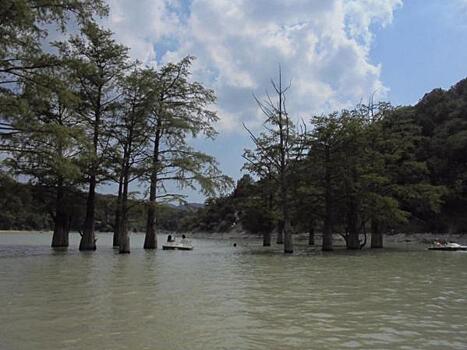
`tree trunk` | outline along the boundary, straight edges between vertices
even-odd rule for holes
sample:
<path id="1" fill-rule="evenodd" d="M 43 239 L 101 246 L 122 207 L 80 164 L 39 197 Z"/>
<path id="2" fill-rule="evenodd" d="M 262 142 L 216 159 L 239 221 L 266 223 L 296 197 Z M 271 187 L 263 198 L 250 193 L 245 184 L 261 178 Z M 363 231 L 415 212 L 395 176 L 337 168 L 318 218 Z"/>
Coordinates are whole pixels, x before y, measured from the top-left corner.
<path id="1" fill-rule="evenodd" d="M 332 231 L 333 227 L 332 218 L 332 206 L 331 199 L 332 201 L 331 188 L 331 182 L 330 159 L 330 152 L 329 148 L 326 148 L 325 153 L 325 160 L 326 164 L 325 171 L 325 214 L 323 231 L 322 242 L 322 251 L 333 251 L 333 242 Z"/>
<path id="2" fill-rule="evenodd" d="M 283 234 L 284 244 L 284 253 L 288 254 L 293 253 L 293 243 L 292 230 L 289 218 L 289 211 L 288 196 L 289 192 L 287 172 L 289 165 L 289 141 L 290 131 L 288 123 L 288 117 L 285 108 L 285 90 L 282 89 L 282 74 L 279 66 L 279 88 L 277 89 L 279 100 L 278 121 L 280 145 L 280 167 L 279 171 L 280 179 L 280 200 L 282 213 L 282 217 L 284 224 Z"/>
<path id="3" fill-rule="evenodd" d="M 325 251 L 332 251 L 333 249 L 333 241 L 331 225 L 330 226 L 329 220 L 326 220 L 325 225 L 324 223 L 322 242 L 322 250 Z"/>
<path id="4" fill-rule="evenodd" d="M 156 211 L 155 207 L 156 203 L 155 202 L 150 200 L 150 203 L 148 204 L 147 213 L 147 218 L 146 231 L 144 245 L 144 249 L 157 249 L 156 223 L 155 224 L 156 218 Z"/>
<path id="5" fill-rule="evenodd" d="M 120 232 L 121 224 L 121 219 L 120 210 L 121 200 L 119 197 L 117 200 L 117 208 L 115 214 L 114 228 L 113 237 L 113 247 L 118 249 L 119 245 Z"/>
<path id="6" fill-rule="evenodd" d="M 372 220 L 371 227 L 371 248 L 383 248 L 383 234 L 380 230 L 378 223 L 376 221 Z"/>
<path id="7" fill-rule="evenodd" d="M 353 250 L 360 249 L 360 244 L 358 232 L 357 234 L 353 233 L 349 233 L 349 234 L 347 237 L 346 244 L 347 242 L 347 249 Z"/>
<path id="8" fill-rule="evenodd" d="M 154 174 L 151 178 L 149 201 L 147 208 L 147 216 L 146 231 L 144 245 L 144 249 L 157 249 L 156 223 L 156 186 L 157 178 Z"/>
<path id="9" fill-rule="evenodd" d="M 123 168 L 121 176 L 120 174 L 117 202 L 115 213 L 114 229 L 113 240 L 113 247 L 115 248 L 119 246 L 120 231 L 121 225 L 121 202 L 122 198 L 123 176 Z"/>
<path id="10" fill-rule="evenodd" d="M 61 212 L 57 212 L 54 224 L 54 228 L 51 247 L 56 248 L 65 248 L 69 246 L 69 231 L 68 218 L 66 213 Z"/>
<path id="11" fill-rule="evenodd" d="M 289 254 L 293 253 L 294 249 L 293 244 L 293 239 L 292 228 L 288 219 L 285 221 L 284 230 L 284 253 Z"/>
<path id="12" fill-rule="evenodd" d="M 128 232 L 128 174 L 126 174 L 123 186 L 123 191 L 121 201 L 121 215 L 119 233 L 120 233 L 119 240 L 119 253 L 121 254 L 130 253 L 130 242 Z"/>
<path id="13" fill-rule="evenodd" d="M 315 240 L 314 225 L 310 225 L 309 232 L 309 238 L 308 243 L 310 246 L 314 246 L 315 244 Z"/>
<path id="14" fill-rule="evenodd" d="M 358 226 L 358 213 L 357 215 L 355 200 L 352 198 L 350 198 L 347 218 L 348 228 L 348 234 L 346 242 L 347 244 L 347 249 L 355 250 L 356 249 L 360 249 L 359 233 Z"/>
<path id="15" fill-rule="evenodd" d="M 84 222 L 82 235 L 79 247 L 80 252 L 81 251 L 96 250 L 95 227 L 95 195 L 96 181 L 96 177 L 93 173 L 90 178 L 90 185 L 87 199 L 86 214 L 85 222 Z"/>
<path id="16" fill-rule="evenodd" d="M 152 162 L 153 168 L 151 178 L 149 200 L 147 211 L 147 217 L 146 232 L 144 244 L 144 249 L 157 249 L 156 222 L 156 201 L 158 173 L 156 172 L 158 171 L 157 167 L 159 164 L 159 148 L 161 140 L 162 127 L 162 123 L 160 117 L 157 122 L 156 129 L 156 133 L 154 141 L 154 145 Z"/>
<path id="17" fill-rule="evenodd" d="M 65 208 L 64 197 L 64 193 L 63 186 L 60 180 L 57 189 L 55 206 L 56 205 L 55 211 L 54 222 L 54 228 L 52 240 L 51 247 L 56 248 L 63 248 L 69 246 L 69 232 L 68 217 Z"/>
<path id="18" fill-rule="evenodd" d="M 271 233 L 270 231 L 268 232 L 263 233 L 263 246 L 271 246 Z"/>
<path id="19" fill-rule="evenodd" d="M 83 230 L 79 247 L 80 251 L 96 250 L 95 225 L 95 193 L 97 182 L 97 171 L 99 165 L 97 161 L 97 154 L 99 139 L 101 112 L 101 100 L 102 86 L 99 86 L 98 90 L 97 103 L 94 115 L 93 150 L 93 157 L 95 157 L 92 161 L 90 170 L 91 172 L 89 182 L 89 188 L 86 207 L 86 218 L 83 226 Z"/>
<path id="20" fill-rule="evenodd" d="M 283 240 L 284 222 L 281 220 L 279 220 L 277 226 L 277 231 L 276 244 L 283 244 Z"/>

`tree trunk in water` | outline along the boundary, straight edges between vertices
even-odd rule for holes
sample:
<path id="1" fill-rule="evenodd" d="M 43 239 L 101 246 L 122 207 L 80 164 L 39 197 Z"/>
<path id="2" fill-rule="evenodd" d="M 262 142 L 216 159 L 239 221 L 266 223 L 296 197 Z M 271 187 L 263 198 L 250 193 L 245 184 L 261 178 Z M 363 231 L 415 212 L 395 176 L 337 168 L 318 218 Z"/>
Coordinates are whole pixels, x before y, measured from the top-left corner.
<path id="1" fill-rule="evenodd" d="M 66 214 L 62 212 L 57 212 L 54 224 L 54 229 L 52 241 L 51 247 L 55 248 L 64 248 L 69 246 L 69 231 L 68 218 Z"/>
<path id="2" fill-rule="evenodd" d="M 156 222 L 156 204 L 157 184 L 158 176 L 157 171 L 157 167 L 159 163 L 159 148 L 161 140 L 162 126 L 162 122 L 160 117 L 157 122 L 155 135 L 153 152 L 152 161 L 153 168 L 150 181 L 150 186 L 149 201 L 147 211 L 147 217 L 146 232 L 144 244 L 144 249 L 157 249 Z"/>
<path id="3" fill-rule="evenodd" d="M 266 232 L 264 233 L 263 234 L 263 246 L 271 246 L 271 232 Z"/>
<path id="4" fill-rule="evenodd" d="M 358 226 L 358 215 L 356 211 L 356 207 L 353 199 L 350 200 L 350 201 L 348 217 L 348 230 L 349 230 L 346 242 L 347 244 L 347 249 L 351 249 L 352 250 L 356 249 L 360 249 L 359 233 Z"/>
<path id="5" fill-rule="evenodd" d="M 329 222 L 325 222 L 323 230 L 322 245 L 322 250 L 325 251 L 332 251 L 333 249 L 333 242 L 332 231 L 331 226 Z"/>
<path id="6" fill-rule="evenodd" d="M 271 246 L 272 236 L 272 230 L 271 230 L 268 232 L 263 234 L 263 246 Z M 273 195 L 270 189 L 268 187 L 268 191 L 267 202 L 266 204 L 269 211 L 272 211 L 273 205 Z M 268 174 L 268 180 L 271 181 L 272 174 Z"/>
<path id="7" fill-rule="evenodd" d="M 347 245 L 347 249 L 353 250 L 360 249 L 360 246 L 359 235 L 354 233 L 350 233 L 348 236 L 346 241 Z"/>
<path id="8" fill-rule="evenodd" d="M 118 193 L 117 202 L 115 213 L 114 231 L 113 238 L 113 247 L 115 248 L 119 246 L 120 231 L 121 225 L 121 206 L 122 194 L 123 180 L 123 176 L 120 176 Z M 123 175 L 123 170 L 122 173 Z"/>
<path id="9" fill-rule="evenodd" d="M 147 213 L 147 217 L 146 232 L 144 244 L 144 249 L 156 249 L 157 247 L 157 241 L 155 225 L 155 202 L 150 202 L 148 206 Z"/>
<path id="10" fill-rule="evenodd" d="M 85 222 L 84 222 L 82 235 L 79 247 L 80 251 L 92 250 L 96 250 L 95 227 L 95 197 L 96 179 L 96 175 L 91 175 L 90 180 L 90 186 L 87 199 L 86 215 Z"/>
<path id="11" fill-rule="evenodd" d="M 120 213 L 119 237 L 118 239 L 119 243 L 119 254 L 125 254 L 130 253 L 130 242 L 128 232 L 128 201 L 129 167 L 129 160 L 126 160 L 124 167 L 122 167 L 123 176 L 122 183 L 122 190 L 120 202 Z M 131 144 L 127 147 L 131 147 Z M 127 156 L 126 154 L 123 156 Z"/>
<path id="12" fill-rule="evenodd" d="M 322 240 L 322 251 L 333 251 L 333 239 L 332 232 L 333 228 L 332 215 L 332 192 L 331 194 L 332 189 L 330 163 L 330 151 L 329 147 L 326 147 L 325 152 L 325 165 L 326 163 L 325 172 L 325 214 L 323 231 Z"/>
<path id="13" fill-rule="evenodd" d="M 56 205 L 54 221 L 54 228 L 52 240 L 51 247 L 56 248 L 63 248 L 69 246 L 69 230 L 68 217 L 64 205 L 64 191 L 61 182 L 60 182 L 57 189 L 56 200 L 55 206 Z"/>
<path id="14" fill-rule="evenodd" d="M 331 219 L 327 217 L 324 219 L 323 238 L 322 244 L 321 246 L 321 250 L 325 251 L 329 251 L 333 250 L 332 233 Z"/>
<path id="15" fill-rule="evenodd" d="M 114 228 L 113 239 L 113 246 L 114 248 L 118 248 L 119 246 L 120 230 L 121 226 L 120 209 L 116 209 L 115 218 Z M 120 199 L 117 199 L 117 205 L 119 208 L 120 204 Z"/>
<path id="16" fill-rule="evenodd" d="M 346 241 L 347 249 L 355 250 L 356 249 L 360 249 L 359 233 L 355 223 L 350 221 L 349 226 L 349 230 Z"/>
<path id="17" fill-rule="evenodd" d="M 286 220 L 284 226 L 284 253 L 289 254 L 293 253 L 294 248 L 293 247 L 293 239 L 292 228 L 288 220 Z"/>
<path id="18" fill-rule="evenodd" d="M 314 246 L 315 244 L 315 242 L 314 227 L 312 224 L 309 230 L 309 238 L 308 243 L 310 246 Z"/>
<path id="19" fill-rule="evenodd" d="M 156 223 L 156 186 L 157 176 L 153 174 L 151 178 L 150 192 L 149 197 L 149 202 L 147 208 L 147 216 L 146 231 L 144 245 L 144 249 L 157 249 Z"/>
<path id="20" fill-rule="evenodd" d="M 91 170 L 89 182 L 89 188 L 86 206 L 86 216 L 80 241 L 79 250 L 82 251 L 96 250 L 95 225 L 95 193 L 97 182 L 97 172 L 99 166 L 95 158 L 93 159 L 91 165 L 90 171 Z M 101 111 L 101 97 L 102 87 L 99 87 L 98 93 L 97 104 L 94 116 L 93 150 L 93 156 L 97 158 L 97 152 L 98 148 L 100 127 Z"/>
<path id="21" fill-rule="evenodd" d="M 128 229 L 127 224 L 123 224 L 122 227 L 122 228 L 126 229 L 126 233 L 125 235 L 121 235 L 119 249 L 119 253 L 122 254 L 129 254 L 130 252 L 130 239 L 128 233 Z"/>
<path id="22" fill-rule="evenodd" d="M 276 244 L 283 244 L 283 240 L 284 222 L 281 220 L 280 219 L 277 225 L 277 231 Z"/>
<path id="23" fill-rule="evenodd" d="M 379 226 L 377 222 L 376 221 L 372 221 L 371 226 L 371 248 L 383 248 L 383 235 L 379 228 Z"/>
<path id="24" fill-rule="evenodd" d="M 127 207 L 126 200 L 122 198 L 122 205 L 120 222 L 119 233 L 119 239 L 118 237 L 119 244 L 118 249 L 119 247 L 119 253 L 122 254 L 130 253 L 130 241 L 128 233 L 128 211 L 126 207 Z"/>
<path id="25" fill-rule="evenodd" d="M 127 206 L 128 198 L 128 183 L 126 178 L 125 184 L 124 182 L 124 187 L 121 200 L 121 213 L 119 233 L 120 233 L 119 240 L 119 253 L 121 254 L 130 253 L 130 242 L 128 232 L 128 204 Z"/>

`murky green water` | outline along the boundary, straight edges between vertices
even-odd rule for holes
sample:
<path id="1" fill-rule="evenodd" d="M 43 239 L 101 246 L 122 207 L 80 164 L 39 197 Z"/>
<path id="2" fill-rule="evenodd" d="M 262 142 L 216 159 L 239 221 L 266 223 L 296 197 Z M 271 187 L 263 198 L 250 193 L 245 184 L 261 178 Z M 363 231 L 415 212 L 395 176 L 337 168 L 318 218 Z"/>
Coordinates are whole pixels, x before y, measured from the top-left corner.
<path id="1" fill-rule="evenodd" d="M 467 349 L 467 254 L 462 252 L 433 252 L 421 247 L 406 247 L 351 253 L 343 251 L 325 254 L 301 246 L 295 256 L 284 256 L 261 247 L 259 242 L 242 242 L 234 249 L 231 241 L 193 240 L 196 249 L 190 252 L 168 251 L 147 252 L 141 249 L 143 236 L 132 235 L 133 252 L 121 257 L 110 247 L 111 236 L 99 235 L 97 253 L 79 253 L 76 248 L 78 237 L 73 236 L 69 252 L 54 252 L 49 248 L 50 234 L 1 234 L 0 241 L 0 349 L 244 349 Z"/>

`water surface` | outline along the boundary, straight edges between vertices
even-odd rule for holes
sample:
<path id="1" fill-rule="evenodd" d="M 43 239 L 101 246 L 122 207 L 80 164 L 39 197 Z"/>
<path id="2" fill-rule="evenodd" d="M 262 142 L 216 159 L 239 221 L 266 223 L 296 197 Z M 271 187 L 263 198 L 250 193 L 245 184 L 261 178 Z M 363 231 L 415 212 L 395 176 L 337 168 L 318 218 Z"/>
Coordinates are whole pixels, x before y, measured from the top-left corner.
<path id="1" fill-rule="evenodd" d="M 294 256 L 283 256 L 278 248 L 269 249 L 261 247 L 260 241 L 237 241 L 238 246 L 233 248 L 233 241 L 193 239 L 194 251 L 143 251 L 143 235 L 131 235 L 132 254 L 122 256 L 111 248 L 111 235 L 98 234 L 98 251 L 80 254 L 77 249 L 79 235 L 71 235 L 71 249 L 57 252 L 49 248 L 50 233 L 0 233 L 0 349 L 177 349 L 402 349 L 467 349 L 467 253 L 427 251 L 425 247 L 403 246 L 395 248 L 354 252 L 341 251 L 325 254 L 300 244 Z"/>

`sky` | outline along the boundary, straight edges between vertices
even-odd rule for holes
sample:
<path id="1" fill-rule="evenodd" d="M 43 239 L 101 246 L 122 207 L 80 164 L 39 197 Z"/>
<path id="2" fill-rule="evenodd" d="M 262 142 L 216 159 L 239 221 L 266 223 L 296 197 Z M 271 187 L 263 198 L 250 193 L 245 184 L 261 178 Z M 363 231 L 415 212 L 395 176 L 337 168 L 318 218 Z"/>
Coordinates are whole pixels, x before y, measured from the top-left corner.
<path id="1" fill-rule="evenodd" d="M 395 105 L 414 104 L 426 93 L 435 88 L 448 88 L 467 76 L 467 0 L 209 0 L 108 0 L 111 12 L 104 24 L 114 32 L 117 39 L 130 48 L 131 56 L 150 66 L 158 67 L 168 62 L 174 62 L 189 54 L 197 58 L 192 67 L 193 79 L 216 91 L 217 102 L 214 108 L 221 119 L 216 126 L 219 133 L 215 141 L 192 140 L 195 147 L 216 156 L 222 171 L 236 180 L 241 177 L 242 155 L 244 148 L 254 148 L 241 124 L 244 123 L 254 130 L 259 130 L 264 119 L 253 98 L 253 94 L 264 96 L 266 91 L 271 89 L 270 80 L 276 77 L 280 63 L 285 79 L 292 83 L 288 95 L 288 110 L 293 119 L 306 121 L 312 116 L 352 106 L 373 94 L 377 100 L 389 101 Z M 185 191 L 190 202 L 201 202 L 205 199 L 198 193 Z"/>

